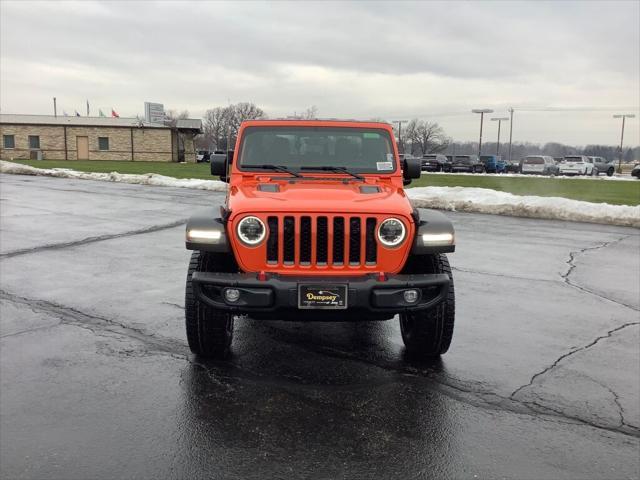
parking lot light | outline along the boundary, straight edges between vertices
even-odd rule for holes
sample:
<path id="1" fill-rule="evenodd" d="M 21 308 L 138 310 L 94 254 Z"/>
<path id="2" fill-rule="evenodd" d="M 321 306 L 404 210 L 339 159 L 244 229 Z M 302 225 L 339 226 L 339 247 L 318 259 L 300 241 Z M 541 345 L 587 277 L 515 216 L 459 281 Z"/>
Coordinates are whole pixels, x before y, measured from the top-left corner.
<path id="1" fill-rule="evenodd" d="M 618 169 L 618 173 L 621 174 L 622 170 L 621 166 L 623 153 L 623 144 L 625 124 L 625 119 L 628 118 L 635 118 L 635 114 L 616 114 L 612 116 L 614 117 L 612 118 L 622 118 L 621 136 L 620 147 L 620 153 Z"/>
<path id="2" fill-rule="evenodd" d="M 487 113 L 493 113 L 493 109 L 474 109 L 473 108 L 472 113 L 478 113 L 481 115 L 480 128 L 479 142 L 478 153 L 478 157 L 482 156 L 481 155 L 482 135 L 484 114 Z"/>
<path id="3" fill-rule="evenodd" d="M 495 117 L 490 119 L 492 120 L 490 121 L 498 121 L 497 145 L 496 155 L 499 156 L 500 152 L 500 140 L 501 122 L 509 120 L 509 117 Z"/>

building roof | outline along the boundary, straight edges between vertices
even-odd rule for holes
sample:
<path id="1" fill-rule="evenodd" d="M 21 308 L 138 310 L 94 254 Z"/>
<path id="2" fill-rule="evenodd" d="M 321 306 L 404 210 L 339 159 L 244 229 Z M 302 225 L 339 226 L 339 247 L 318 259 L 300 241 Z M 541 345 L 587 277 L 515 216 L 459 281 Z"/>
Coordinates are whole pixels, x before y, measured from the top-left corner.
<path id="1" fill-rule="evenodd" d="M 200 133 L 202 129 L 202 121 L 199 119 L 176 119 L 176 128 L 182 130 L 198 130 Z"/>
<path id="2" fill-rule="evenodd" d="M 144 120 L 136 118 L 96 117 L 63 116 L 41 115 L 4 114 L 0 114 L 0 124 L 46 125 L 75 126 L 125 127 L 165 128 L 171 128 L 161 123 L 151 123 Z"/>

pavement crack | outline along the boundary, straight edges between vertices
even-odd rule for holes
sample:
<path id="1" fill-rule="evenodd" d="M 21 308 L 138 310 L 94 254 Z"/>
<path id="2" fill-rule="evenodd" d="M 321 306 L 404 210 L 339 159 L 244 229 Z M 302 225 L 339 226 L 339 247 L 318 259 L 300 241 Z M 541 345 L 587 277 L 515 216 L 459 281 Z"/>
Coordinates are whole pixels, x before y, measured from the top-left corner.
<path id="1" fill-rule="evenodd" d="M 576 262 L 577 257 L 586 252 L 601 249 L 622 241 L 631 236 L 632 235 L 625 235 L 621 237 L 610 241 L 600 243 L 594 246 L 583 248 L 579 250 L 569 252 L 569 257 L 566 263 L 568 267 L 567 271 L 563 274 L 560 275 L 564 283 L 574 288 L 583 292 L 633 310 L 640 311 L 638 307 L 618 300 L 612 299 L 601 294 L 579 285 L 572 281 L 571 276 L 577 267 Z"/>
<path id="2" fill-rule="evenodd" d="M 530 281 L 543 282 L 557 282 L 557 280 L 551 279 L 536 278 L 499 273 L 468 269 L 457 267 L 452 267 L 452 270 L 472 274 L 492 276 L 511 279 L 518 280 Z"/>
<path id="3" fill-rule="evenodd" d="M 48 325 L 40 326 L 29 329 L 22 330 L 2 335 L 0 335 L 0 339 L 4 339 L 7 338 L 21 335 L 37 331 L 49 329 L 59 326 L 63 322 L 56 322 L 58 323 Z"/>
<path id="4" fill-rule="evenodd" d="M 80 311 L 72 308 L 44 300 L 31 299 L 0 290 L 0 299 L 28 307 L 35 312 L 40 311 L 60 320 L 59 324 L 77 326 L 91 331 L 99 336 L 104 332 L 128 337 L 136 340 L 159 351 L 174 354 L 186 353 L 186 345 L 178 341 L 164 337 L 154 335 L 146 331 L 125 325 L 114 320 Z"/>
<path id="5" fill-rule="evenodd" d="M 7 258 L 50 250 L 57 250 L 79 246 L 112 239 L 151 233 L 174 228 L 187 223 L 186 218 L 166 224 L 156 225 L 140 229 L 123 232 L 115 234 L 109 234 L 89 237 L 75 241 L 50 244 L 29 248 L 16 250 L 0 254 L 0 258 Z"/>
<path id="6" fill-rule="evenodd" d="M 513 391 L 509 396 L 510 399 L 516 399 L 515 397 L 523 390 L 533 385 L 534 382 L 540 377 L 548 373 L 558 366 L 560 362 L 573 355 L 579 352 L 584 351 L 594 346 L 603 339 L 610 338 L 613 334 L 631 326 L 640 325 L 640 322 L 628 322 L 608 331 L 604 334 L 597 337 L 587 344 L 573 349 L 561 355 L 551 364 L 533 375 L 527 384 L 522 385 Z"/>

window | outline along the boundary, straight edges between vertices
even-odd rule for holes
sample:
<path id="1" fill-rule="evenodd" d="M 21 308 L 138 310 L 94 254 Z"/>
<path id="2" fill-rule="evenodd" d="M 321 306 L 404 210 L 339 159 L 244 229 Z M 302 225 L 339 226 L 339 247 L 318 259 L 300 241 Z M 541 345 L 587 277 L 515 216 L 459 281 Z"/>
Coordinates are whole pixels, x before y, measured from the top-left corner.
<path id="1" fill-rule="evenodd" d="M 15 147 L 15 136 L 13 135 L 3 135 L 3 147 L 6 149 L 14 149 Z"/>
<path id="2" fill-rule="evenodd" d="M 308 127 L 275 127 L 249 127 L 245 131 L 240 149 L 239 164 L 241 168 L 259 169 L 260 165 L 267 164 L 281 165 L 298 171 L 304 167 L 311 168 L 330 166 L 346 168 L 355 173 L 393 173 L 396 168 L 396 161 L 393 154 L 391 138 L 387 130 L 374 128 L 328 127 L 324 128 Z"/>
<path id="3" fill-rule="evenodd" d="M 99 150 L 103 151 L 105 150 L 109 150 L 109 137 L 98 137 L 98 142 Z"/>
<path id="4" fill-rule="evenodd" d="M 29 148 L 32 149 L 40 149 L 40 137 L 38 136 L 30 136 L 28 137 L 29 143 Z"/>

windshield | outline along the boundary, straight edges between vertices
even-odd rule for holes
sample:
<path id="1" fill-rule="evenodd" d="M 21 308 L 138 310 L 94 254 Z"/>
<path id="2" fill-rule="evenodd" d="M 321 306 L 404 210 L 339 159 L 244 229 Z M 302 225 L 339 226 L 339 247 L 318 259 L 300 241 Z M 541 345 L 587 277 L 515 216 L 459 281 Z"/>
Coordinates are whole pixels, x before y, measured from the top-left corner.
<path id="1" fill-rule="evenodd" d="M 472 163 L 472 158 L 468 156 L 455 156 L 454 162 L 461 163 Z"/>
<path id="2" fill-rule="evenodd" d="M 583 162 L 583 158 L 579 156 L 574 156 L 572 157 L 565 157 L 564 160 L 566 162 Z"/>
<path id="3" fill-rule="evenodd" d="M 298 172 L 302 167 L 343 167 L 354 173 L 393 173 L 396 168 L 390 136 L 386 130 L 343 127 L 250 127 L 245 129 L 241 146 L 238 165 L 240 169 L 268 164 L 283 166 Z"/>
<path id="4" fill-rule="evenodd" d="M 526 164 L 536 164 L 534 165 L 544 164 L 544 159 L 541 157 L 527 157 L 524 162 Z"/>

